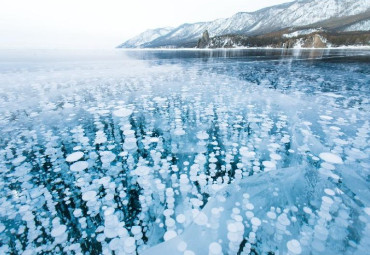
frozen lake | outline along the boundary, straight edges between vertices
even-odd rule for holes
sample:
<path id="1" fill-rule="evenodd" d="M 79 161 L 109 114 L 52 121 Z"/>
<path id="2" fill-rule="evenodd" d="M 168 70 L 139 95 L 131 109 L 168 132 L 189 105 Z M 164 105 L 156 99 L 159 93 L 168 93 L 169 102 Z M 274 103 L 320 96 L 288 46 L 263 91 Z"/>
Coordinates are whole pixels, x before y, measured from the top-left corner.
<path id="1" fill-rule="evenodd" d="M 224 254 L 366 254 L 370 247 L 370 195 L 369 190 L 370 158 L 370 50 L 337 49 L 333 50 L 232 50 L 65 51 L 0 51 L 0 254 L 147 254 L 219 255 Z"/>

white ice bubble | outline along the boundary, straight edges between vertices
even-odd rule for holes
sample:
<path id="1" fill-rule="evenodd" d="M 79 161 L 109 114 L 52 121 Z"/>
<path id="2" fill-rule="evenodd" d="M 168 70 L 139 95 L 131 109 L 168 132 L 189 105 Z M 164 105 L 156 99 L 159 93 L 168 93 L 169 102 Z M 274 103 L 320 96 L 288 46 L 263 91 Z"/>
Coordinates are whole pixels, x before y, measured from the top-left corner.
<path id="1" fill-rule="evenodd" d="M 176 237 L 177 235 L 178 234 L 174 231 L 172 230 L 168 230 L 170 231 L 165 232 L 164 237 L 163 237 L 165 241 L 171 240 L 172 239 Z"/>
<path id="2" fill-rule="evenodd" d="M 305 206 L 303 209 L 304 212 L 308 214 L 312 214 L 312 209 L 310 209 L 310 208 Z"/>
<path id="3" fill-rule="evenodd" d="M 20 164 L 21 163 L 26 160 L 26 157 L 24 156 L 20 156 L 12 160 L 12 164 L 16 166 Z"/>
<path id="4" fill-rule="evenodd" d="M 118 117 L 125 118 L 131 115 L 133 111 L 130 109 L 125 108 L 122 108 L 118 109 L 114 111 L 113 110 L 113 115 L 117 116 Z"/>
<path id="5" fill-rule="evenodd" d="M 135 175 L 141 176 L 145 176 L 149 174 L 150 172 L 150 168 L 146 166 L 138 166 L 134 172 Z"/>
<path id="6" fill-rule="evenodd" d="M 252 225 L 256 226 L 260 226 L 261 224 L 261 220 L 259 218 L 255 217 L 254 216 L 251 220 Z"/>
<path id="7" fill-rule="evenodd" d="M 58 225 L 60 226 L 56 226 L 52 229 L 51 234 L 52 237 L 58 237 L 62 235 L 66 232 L 67 227 L 64 225 Z"/>
<path id="8" fill-rule="evenodd" d="M 195 218 L 194 221 L 197 225 L 206 225 L 208 223 L 208 219 L 207 215 L 203 212 L 199 212 Z"/>
<path id="9" fill-rule="evenodd" d="M 76 151 L 78 152 L 75 152 L 67 156 L 66 159 L 67 162 L 74 162 L 80 160 L 84 155 L 84 153 L 80 151 Z"/>
<path id="10" fill-rule="evenodd" d="M 186 216 L 184 214 L 180 214 L 176 216 L 176 221 L 181 224 L 183 224 L 186 220 Z"/>
<path id="11" fill-rule="evenodd" d="M 319 156 L 321 159 L 329 163 L 338 164 L 343 164 L 342 158 L 335 154 L 334 153 L 324 152 L 325 153 L 320 153 Z"/>
<path id="12" fill-rule="evenodd" d="M 327 189 L 329 188 L 325 189 L 324 191 L 327 195 L 334 196 L 335 195 L 335 191 L 331 189 Z"/>
<path id="13" fill-rule="evenodd" d="M 370 216 L 370 207 L 365 207 L 367 208 L 364 208 L 365 213 Z"/>
<path id="14" fill-rule="evenodd" d="M 109 243 L 109 248 L 114 251 L 117 250 L 121 249 L 122 245 L 123 245 L 123 241 L 119 238 L 116 238 L 112 239 Z"/>
<path id="15" fill-rule="evenodd" d="M 277 216 L 275 215 L 277 214 L 271 211 L 270 211 L 268 212 L 267 213 L 268 218 L 272 219 L 276 219 Z"/>
<path id="16" fill-rule="evenodd" d="M 218 255 L 222 254 L 222 248 L 220 244 L 216 242 L 212 242 L 209 246 L 209 255 Z"/>
<path id="17" fill-rule="evenodd" d="M 1 233 L 5 230 L 5 226 L 4 225 L 0 223 L 0 233 Z"/>
<path id="18" fill-rule="evenodd" d="M 199 131 L 201 132 L 198 132 L 196 136 L 197 136 L 198 139 L 203 140 L 207 140 L 209 138 L 209 134 L 208 136 L 207 132 L 203 131 Z"/>
<path id="19" fill-rule="evenodd" d="M 178 244 L 177 249 L 178 251 L 183 252 L 185 251 L 187 247 L 187 243 L 183 241 L 182 241 Z"/>
<path id="20" fill-rule="evenodd" d="M 279 154 L 273 153 L 269 155 L 271 156 L 269 157 L 273 160 L 277 160 L 276 161 L 283 159 L 282 158 Z"/>
<path id="21" fill-rule="evenodd" d="M 282 214 L 278 216 L 278 221 L 281 225 L 286 226 L 290 225 L 290 221 L 285 213 Z"/>
<path id="22" fill-rule="evenodd" d="M 331 198 L 327 196 L 323 196 L 322 199 L 323 203 L 328 204 L 326 205 L 330 205 L 334 203 L 334 202 Z"/>
<path id="23" fill-rule="evenodd" d="M 185 250 L 187 251 L 184 251 L 183 255 L 196 255 L 196 253 L 195 252 L 190 250 Z"/>
<path id="24" fill-rule="evenodd" d="M 85 201 L 90 201 L 98 199 L 96 198 L 97 192 L 92 190 L 90 191 L 84 192 L 82 196 L 82 199 Z"/>
<path id="25" fill-rule="evenodd" d="M 174 135 L 177 136 L 181 136 L 186 134 L 184 130 L 180 128 L 178 128 L 174 130 Z"/>
<path id="26" fill-rule="evenodd" d="M 320 115 L 320 118 L 324 120 L 332 120 L 333 118 L 333 117 L 325 115 Z"/>
<path id="27" fill-rule="evenodd" d="M 70 170 L 74 172 L 79 172 L 84 170 L 88 168 L 88 162 L 86 161 L 78 161 L 74 163 L 70 166 Z"/>
<path id="28" fill-rule="evenodd" d="M 276 167 L 276 163 L 275 163 L 271 161 L 263 161 L 262 163 L 265 168 L 270 169 L 275 169 Z"/>
<path id="29" fill-rule="evenodd" d="M 293 239 L 287 242 L 287 247 L 289 251 L 293 254 L 301 254 L 302 250 L 301 246 L 299 241 L 295 239 Z"/>

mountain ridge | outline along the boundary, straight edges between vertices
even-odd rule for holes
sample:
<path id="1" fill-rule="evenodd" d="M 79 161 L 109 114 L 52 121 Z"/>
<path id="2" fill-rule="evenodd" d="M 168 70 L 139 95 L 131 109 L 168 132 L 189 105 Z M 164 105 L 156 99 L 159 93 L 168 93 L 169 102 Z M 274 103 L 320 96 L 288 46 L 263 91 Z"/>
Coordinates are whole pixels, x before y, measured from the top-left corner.
<path id="1" fill-rule="evenodd" d="M 185 23 L 175 28 L 169 29 L 168 32 L 157 36 L 152 40 L 145 40 L 144 35 L 145 32 L 137 36 L 139 43 L 132 43 L 132 38 L 119 46 L 119 48 L 131 48 L 186 47 L 195 47 L 199 38 L 201 37 L 204 31 L 208 31 L 211 37 L 217 37 L 230 34 L 248 36 L 259 36 L 287 29 L 296 30 L 303 27 L 317 29 L 325 25 L 333 32 L 336 23 L 341 23 L 346 29 L 357 29 L 364 27 L 365 31 L 369 30 L 370 18 L 370 0 L 300 0 L 294 1 L 264 8 L 253 12 L 239 12 L 228 18 L 218 19 L 206 22 L 189 23 Z M 330 21 L 335 25 L 329 26 Z M 357 16 L 357 20 L 352 18 Z M 341 32 L 337 28 L 336 32 Z M 352 28 L 349 25 L 354 25 Z"/>

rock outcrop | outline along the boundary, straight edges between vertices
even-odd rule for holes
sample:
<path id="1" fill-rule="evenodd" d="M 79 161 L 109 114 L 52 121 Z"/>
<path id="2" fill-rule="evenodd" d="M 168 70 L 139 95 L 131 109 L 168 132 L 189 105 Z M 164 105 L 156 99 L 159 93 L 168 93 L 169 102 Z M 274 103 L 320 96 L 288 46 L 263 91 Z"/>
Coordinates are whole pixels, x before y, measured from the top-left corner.
<path id="1" fill-rule="evenodd" d="M 209 34 L 207 30 L 206 29 L 203 33 L 202 37 L 198 40 L 197 47 L 198 48 L 206 48 L 208 45 L 210 41 L 210 39 Z"/>

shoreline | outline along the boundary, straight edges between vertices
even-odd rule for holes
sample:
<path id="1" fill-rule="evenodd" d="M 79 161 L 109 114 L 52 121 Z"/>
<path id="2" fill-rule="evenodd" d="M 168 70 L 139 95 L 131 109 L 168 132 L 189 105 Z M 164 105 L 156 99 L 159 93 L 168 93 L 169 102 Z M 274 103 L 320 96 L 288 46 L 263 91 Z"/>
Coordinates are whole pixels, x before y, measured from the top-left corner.
<path id="1" fill-rule="evenodd" d="M 228 50 L 333 50 L 337 49 L 360 50 L 370 50 L 370 45 L 368 46 L 341 46 L 337 47 L 315 48 L 284 48 L 262 47 L 246 47 L 224 48 L 114 48 L 118 50 L 131 51 L 206 51 L 223 50 L 227 51 Z"/>

